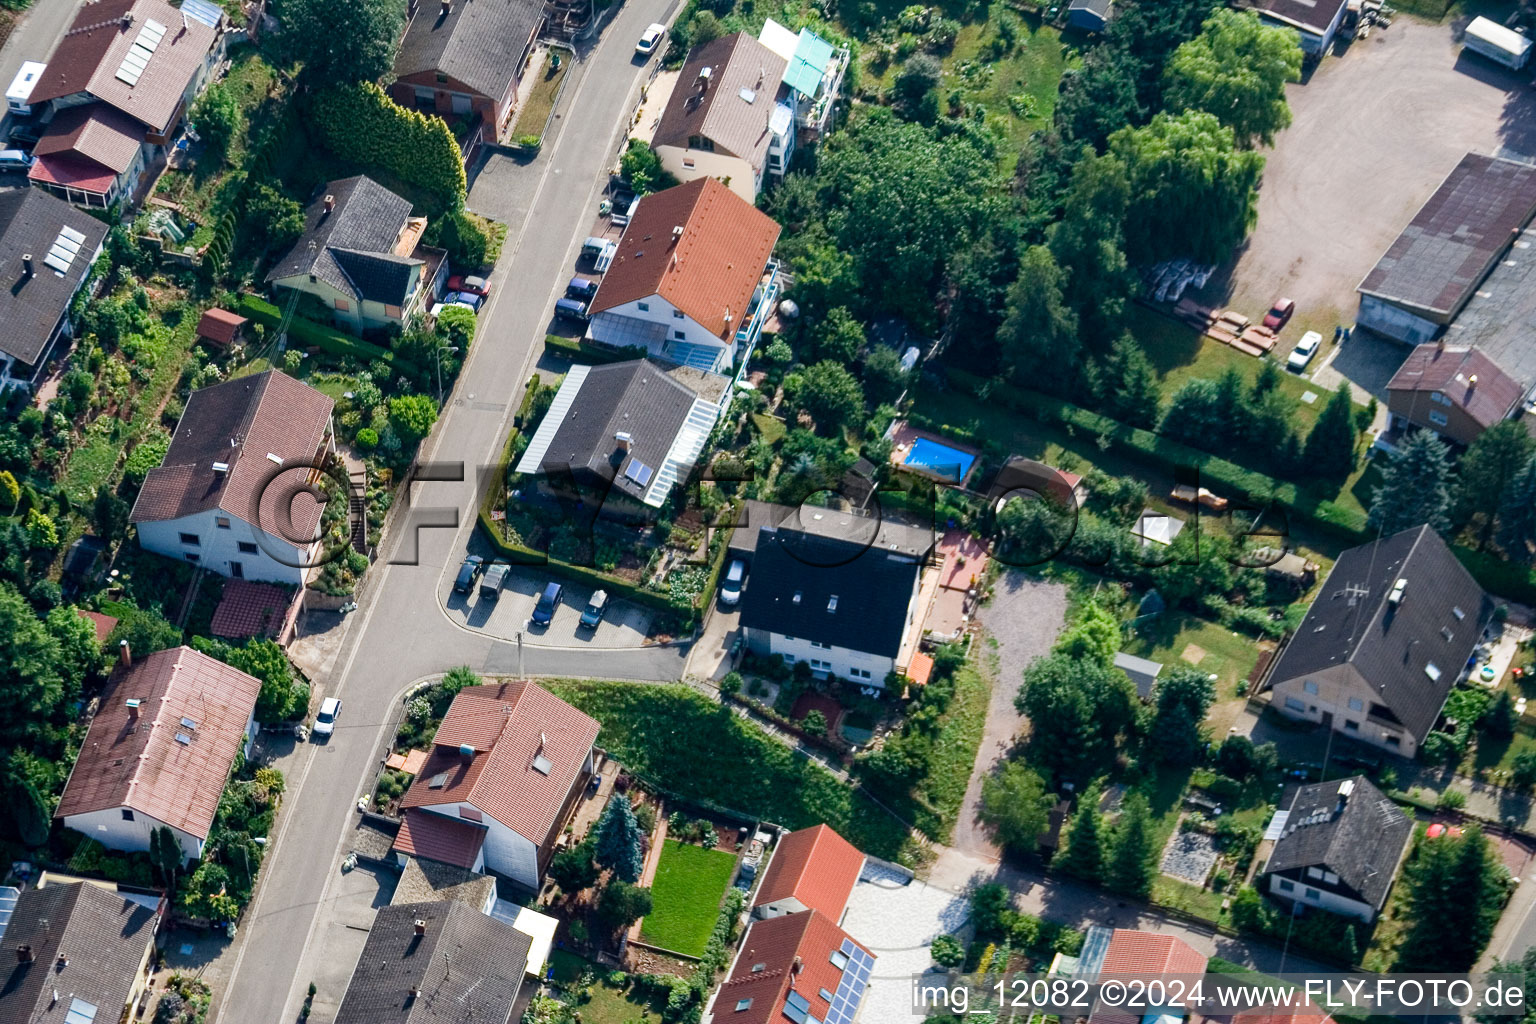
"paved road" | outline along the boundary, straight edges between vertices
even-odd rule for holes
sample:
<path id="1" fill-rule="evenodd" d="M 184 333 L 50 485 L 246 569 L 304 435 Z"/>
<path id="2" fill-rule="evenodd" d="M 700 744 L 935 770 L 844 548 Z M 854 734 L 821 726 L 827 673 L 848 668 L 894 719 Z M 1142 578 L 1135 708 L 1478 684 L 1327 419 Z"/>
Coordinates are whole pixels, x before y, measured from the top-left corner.
<path id="1" fill-rule="evenodd" d="M 299 785 L 287 797 L 256 903 L 246 916 L 244 943 L 219 1013 L 220 1024 L 268 1024 L 295 1019 L 312 972 L 305 953 L 321 912 L 330 905 L 342 832 L 350 823 L 352 806 L 369 785 L 384 743 L 392 703 L 411 682 L 463 663 L 490 674 L 518 671 L 518 649 L 452 622 L 437 598 L 443 573 L 455 569 L 473 528 L 477 491 L 473 466 L 491 463 L 508 427 L 559 290 L 567 279 L 579 240 L 586 234 L 607 169 L 615 161 L 620 127 L 632 111 L 644 69 L 632 59 L 632 42 L 650 21 L 666 21 L 671 0 L 629 0 L 605 29 L 603 41 L 578 62 L 561 98 L 555 137 L 533 164 L 520 165 L 496 156 L 475 181 L 470 207 L 509 218 L 509 249 L 493 278 L 494 293 L 457 391 L 423 458 L 463 460 L 469 468 L 464 482 L 415 484 L 413 506 L 458 509 L 459 529 L 393 530 L 385 556 L 397 560 L 419 547 L 419 565 L 377 565 L 327 691 L 345 699 L 345 713 L 335 736 L 325 746 L 313 745 Z M 527 673 L 676 680 L 682 676 L 686 650 L 669 646 L 627 651 L 529 646 L 523 654 Z"/>

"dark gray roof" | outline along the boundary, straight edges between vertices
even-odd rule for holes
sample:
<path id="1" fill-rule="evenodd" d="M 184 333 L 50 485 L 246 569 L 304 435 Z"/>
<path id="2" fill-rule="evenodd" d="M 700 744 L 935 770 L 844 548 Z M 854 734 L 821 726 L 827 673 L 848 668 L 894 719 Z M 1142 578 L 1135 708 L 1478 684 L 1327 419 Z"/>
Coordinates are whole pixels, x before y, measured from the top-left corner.
<path id="1" fill-rule="evenodd" d="M 411 211 L 411 203 L 363 175 L 330 182 L 306 211 L 306 229 L 288 253 L 267 275 L 267 283 L 310 273 L 342 292 L 364 300 L 396 305 L 403 304 L 412 268 L 423 263 L 420 259 L 396 255 L 393 250 Z M 334 198 L 334 210 L 326 213 L 325 196 Z"/>
<path id="2" fill-rule="evenodd" d="M 1276 842 L 1265 871 L 1291 874 L 1313 866 L 1338 875 L 1341 883 L 1369 905 L 1379 908 L 1393 880 L 1394 873 L 1413 828 L 1411 820 L 1364 776 L 1299 786 L 1289 806 L 1285 829 Z"/>
<path id="3" fill-rule="evenodd" d="M 1114 657 L 1113 664 L 1127 675 L 1135 685 L 1139 697 L 1143 699 L 1151 698 L 1163 665 L 1145 658 L 1119 651 Z"/>
<path id="4" fill-rule="evenodd" d="M 919 558 L 873 547 L 868 543 L 817 535 L 800 530 L 768 527 L 757 543 L 751 575 L 742 595 L 741 626 L 894 658 L 899 652 L 909 606 L 921 566 Z"/>
<path id="5" fill-rule="evenodd" d="M 0 1024 L 62 1024 L 76 999 L 95 1008 L 95 1019 L 110 1023 L 120 1018 L 153 935 L 157 918 L 156 912 L 88 881 L 29 889 L 20 895 L 5 935 L 6 952 L 0 966 Z M 32 962 L 23 963 L 15 951 L 22 946 L 31 946 Z M 68 960 L 61 966 L 58 959 L 61 955 Z"/>
<path id="6" fill-rule="evenodd" d="M 522 60 L 531 38 L 544 19 L 541 0 L 454 0 L 447 14 L 436 0 L 423 0 L 408 28 L 393 66 L 397 78 L 428 72 L 441 72 L 491 99 L 500 100 L 520 73 Z"/>
<path id="7" fill-rule="evenodd" d="M 1467 300 L 1502 252 L 1536 212 L 1536 166 L 1470 152 L 1461 160 L 1360 284 L 1358 291 L 1391 302 L 1442 316 L 1455 313 Z"/>
<path id="8" fill-rule="evenodd" d="M 1107 18 L 1111 7 L 1112 0 L 1072 0 L 1069 11 L 1088 11 L 1102 18 Z"/>
<path id="9" fill-rule="evenodd" d="M 1243 6 L 1249 6 L 1289 25 L 1320 35 L 1326 32 L 1347 0 L 1247 0 Z"/>
<path id="10" fill-rule="evenodd" d="M 1475 347 L 1527 391 L 1536 385 L 1536 346 L 1530 342 L 1536 335 L 1536 226 L 1528 226 L 1514 242 L 1512 248 L 1481 284 L 1448 329 L 1444 339 L 1450 345 Z"/>
<path id="11" fill-rule="evenodd" d="M 847 540 L 926 560 L 936 541 L 934 528 L 912 525 L 890 517 L 869 515 L 852 511 L 841 511 L 809 505 L 799 507 L 747 499 L 737 519 L 729 543 L 731 552 L 748 556 L 755 552 L 762 536 L 761 527 L 780 527 Z M 766 536 L 776 536 L 771 530 Z"/>
<path id="12" fill-rule="evenodd" d="M 106 224 L 39 189 L 25 188 L 0 194 L 0 325 L 0 350 L 29 365 L 37 362 L 84 278 L 107 231 Z M 65 226 L 86 237 L 62 277 L 44 262 Z M 32 255 L 34 271 L 30 279 L 25 274 L 22 256 Z"/>
<path id="13" fill-rule="evenodd" d="M 394 1021 L 440 1024 L 503 1024 L 510 1018 L 526 969 L 532 939 L 515 929 L 456 901 L 396 904 L 379 910 L 336 1017 L 336 1024 L 383 1024 Z M 424 924 L 423 935 L 414 932 L 417 920 Z"/>
<path id="14" fill-rule="evenodd" d="M 643 501 L 653 474 L 660 471 L 698 396 L 663 365 L 647 358 L 591 367 L 557 425 L 540 463 L 544 473 L 587 470 L 612 481 L 615 490 Z M 643 484 L 626 472 L 633 463 L 650 468 Z M 618 433 L 630 434 L 628 455 L 619 445 Z M 558 402 L 549 415 L 560 415 Z"/>
<path id="15" fill-rule="evenodd" d="M 1318 596 L 1269 675 L 1273 683 L 1299 678 L 1349 661 L 1376 692 L 1380 707 L 1372 707 L 1372 714 L 1396 720 L 1420 741 L 1434 724 L 1448 694 L 1464 670 L 1493 611 L 1493 603 L 1436 533 L 1425 525 L 1341 553 Z M 1394 607 L 1389 599 L 1397 580 L 1407 580 L 1401 602 Z"/>

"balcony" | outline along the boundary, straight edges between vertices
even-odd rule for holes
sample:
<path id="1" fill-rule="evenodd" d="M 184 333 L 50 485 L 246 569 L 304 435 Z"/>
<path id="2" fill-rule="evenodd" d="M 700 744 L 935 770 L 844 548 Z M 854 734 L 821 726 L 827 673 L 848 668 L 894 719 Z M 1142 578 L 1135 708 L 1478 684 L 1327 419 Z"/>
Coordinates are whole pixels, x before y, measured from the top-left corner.
<path id="1" fill-rule="evenodd" d="M 749 320 L 735 335 L 734 344 L 737 366 L 736 380 L 740 381 L 767 319 L 771 316 L 776 305 L 779 292 L 779 273 L 781 266 L 777 259 L 770 258 L 765 266 L 762 278 L 755 295 L 756 301 L 750 312 Z"/>

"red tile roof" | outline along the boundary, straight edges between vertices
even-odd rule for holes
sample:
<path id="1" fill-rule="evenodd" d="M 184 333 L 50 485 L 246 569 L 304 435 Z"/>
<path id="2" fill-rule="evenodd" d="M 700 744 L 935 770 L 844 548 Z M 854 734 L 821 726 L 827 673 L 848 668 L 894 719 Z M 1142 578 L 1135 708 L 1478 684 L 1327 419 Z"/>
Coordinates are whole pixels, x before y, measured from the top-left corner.
<path id="1" fill-rule="evenodd" d="M 1523 396 L 1524 389 L 1477 348 L 1440 347 L 1434 343 L 1415 347 L 1387 385 L 1388 391 L 1441 392 L 1483 427 L 1489 427 L 1503 419 Z M 1470 381 L 1474 376 L 1478 379 L 1474 386 Z"/>
<path id="2" fill-rule="evenodd" d="M 405 808 L 468 803 L 539 846 L 546 841 L 573 786 L 577 784 L 599 731 L 599 723 L 533 683 L 518 681 L 467 687 L 456 696 L 434 738 L 433 750 L 401 804 Z M 548 761 L 547 773 L 535 766 L 536 756 Z M 462 745 L 473 747 L 474 753 L 466 758 L 460 751 Z"/>
<path id="3" fill-rule="evenodd" d="M 118 623 L 119 619 L 101 613 L 77 609 L 77 615 L 93 624 L 98 645 L 104 644 L 108 636 Z"/>
<path id="4" fill-rule="evenodd" d="M 1248 1011 L 1230 1017 L 1229 1024 L 1333 1024 L 1332 1016 L 1317 1010 L 1264 1009 Z"/>
<path id="5" fill-rule="evenodd" d="M 835 922 L 840 919 L 865 862 L 864 854 L 828 826 L 823 824 L 787 834 L 778 842 L 753 904 L 754 908 L 795 896 L 806 908 L 820 911 Z"/>
<path id="6" fill-rule="evenodd" d="M 487 829 L 461 820 L 424 810 L 405 814 L 392 850 L 466 869 L 473 869 L 487 835 Z"/>
<path id="7" fill-rule="evenodd" d="M 242 327 L 248 322 L 247 318 L 218 307 L 212 307 L 204 312 L 198 324 L 196 332 L 197 336 L 224 345 L 231 344 Z"/>
<path id="8" fill-rule="evenodd" d="M 604 275 L 592 306 L 593 314 L 657 295 L 718 336 L 729 341 L 744 324 L 749 304 L 780 233 L 780 225 L 713 178 L 702 178 L 642 198 L 634 210 L 610 269 Z M 681 236 L 674 238 L 675 229 L 681 228 Z"/>
<path id="9" fill-rule="evenodd" d="M 181 107 L 182 98 L 219 35 L 215 28 L 183 14 L 164 0 L 99 0 L 81 5 L 72 25 L 56 46 L 28 99 L 34 104 L 84 92 L 137 119 L 151 129 L 166 129 Z M 138 80 L 131 85 L 116 76 L 127 54 L 151 19 L 166 29 Z"/>
<path id="10" fill-rule="evenodd" d="M 743 940 L 741 949 L 729 976 L 719 989 L 714 1008 L 714 1019 L 731 1024 L 768 1024 L 784 1020 L 783 1008 L 791 990 L 800 994 L 809 1004 L 809 1013 L 819 1020 L 825 1020 L 831 1003 L 820 995 L 822 990 L 835 994 L 844 972 L 829 959 L 850 936 L 824 915 L 813 910 L 753 922 Z M 750 999 L 750 1005 L 738 1011 L 736 1005 Z"/>
<path id="11" fill-rule="evenodd" d="M 201 839 L 207 837 L 235 755 L 242 748 L 261 684 L 256 678 L 184 646 L 149 654 L 115 675 L 88 732 L 54 817 L 59 818 L 115 808 L 131 808 Z M 136 710 L 126 706 L 130 698 L 142 702 Z M 191 742 L 178 742 L 177 735 L 187 736 Z"/>
<path id="12" fill-rule="evenodd" d="M 117 173 L 95 162 L 70 153 L 40 156 L 34 162 L 28 174 L 29 179 L 47 184 L 56 184 L 100 195 L 109 194 L 117 179 Z"/>
<path id="13" fill-rule="evenodd" d="M 287 528 L 278 526 L 280 495 L 292 501 L 292 528 L 297 536 L 311 536 L 319 521 L 321 506 L 307 497 L 295 495 L 310 474 L 313 461 L 327 435 L 333 403 L 325 394 L 278 371 L 272 370 L 203 388 L 191 394 L 163 463 L 148 474 L 130 516 L 134 523 L 172 520 L 217 507 L 282 540 Z M 269 455 L 300 467 L 274 476 L 275 466 Z M 213 470 L 215 462 L 228 466 L 227 473 Z"/>
<path id="14" fill-rule="evenodd" d="M 256 636 L 274 637 L 278 635 L 289 608 L 296 595 L 293 590 L 270 584 L 231 578 L 225 583 L 220 602 L 211 620 L 210 631 L 215 636 L 233 639 L 243 639 Z"/>
<path id="15" fill-rule="evenodd" d="M 1144 931 L 1116 928 L 1113 934 L 1101 968 L 1101 974 L 1126 973 L 1180 974 L 1205 974 L 1209 958 L 1175 936 Z"/>

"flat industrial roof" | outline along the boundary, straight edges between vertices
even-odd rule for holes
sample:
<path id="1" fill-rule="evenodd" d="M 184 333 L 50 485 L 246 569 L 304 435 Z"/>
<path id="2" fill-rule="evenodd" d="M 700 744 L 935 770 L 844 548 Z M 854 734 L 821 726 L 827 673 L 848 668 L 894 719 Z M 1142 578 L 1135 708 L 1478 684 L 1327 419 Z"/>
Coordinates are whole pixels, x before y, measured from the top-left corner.
<path id="1" fill-rule="evenodd" d="M 1460 309 L 1490 269 L 1495 259 L 1536 213 L 1536 166 L 1470 152 L 1459 162 L 1357 288 L 1360 293 L 1445 318 Z"/>

